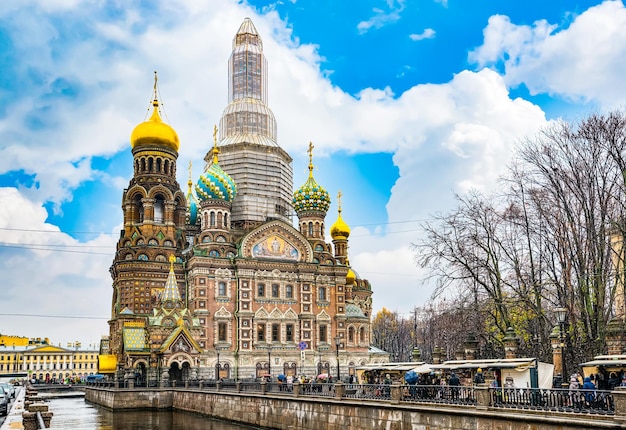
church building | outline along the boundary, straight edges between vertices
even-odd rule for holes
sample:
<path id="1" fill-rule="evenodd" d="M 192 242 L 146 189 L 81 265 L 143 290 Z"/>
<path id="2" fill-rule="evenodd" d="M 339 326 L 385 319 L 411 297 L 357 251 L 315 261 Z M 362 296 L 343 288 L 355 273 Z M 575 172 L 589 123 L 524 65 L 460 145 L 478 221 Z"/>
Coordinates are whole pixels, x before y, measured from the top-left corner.
<path id="1" fill-rule="evenodd" d="M 179 139 L 175 129 L 163 122 L 156 75 L 151 117 L 133 130 L 130 141 L 133 158 L 133 176 L 122 195 L 123 225 L 110 271 L 113 280 L 112 311 L 109 337 L 102 352 L 100 372 L 135 380 L 136 384 L 160 385 L 203 379 L 252 379 L 270 375 L 328 375 L 345 378 L 359 365 L 370 363 L 372 292 L 369 282 L 359 277 L 349 263 L 348 246 L 350 227 L 342 220 L 341 194 L 337 189 L 338 211 L 330 228 L 330 242 L 326 237 L 326 217 L 332 200 L 329 193 L 313 176 L 313 144 L 301 145 L 309 154 L 309 175 L 305 183 L 294 191 L 292 157 L 278 145 L 276 120 L 268 105 L 267 64 L 261 39 L 250 18 L 245 19 L 234 37 L 228 72 L 229 99 L 206 155 L 203 173 L 194 182 L 190 162 L 188 187 L 184 193 L 176 179 Z"/>

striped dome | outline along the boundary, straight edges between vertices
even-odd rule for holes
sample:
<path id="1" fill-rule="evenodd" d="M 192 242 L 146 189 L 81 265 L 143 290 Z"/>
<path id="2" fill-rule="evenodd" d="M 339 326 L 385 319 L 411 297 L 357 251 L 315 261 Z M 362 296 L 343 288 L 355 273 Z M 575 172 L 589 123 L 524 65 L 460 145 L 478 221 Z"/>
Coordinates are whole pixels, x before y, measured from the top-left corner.
<path id="1" fill-rule="evenodd" d="M 325 213 L 327 212 L 330 206 L 330 197 L 328 192 L 316 182 L 311 174 L 306 183 L 294 193 L 293 204 L 294 209 L 298 214 L 309 211 L 317 211 Z"/>
<path id="2" fill-rule="evenodd" d="M 232 202 L 237 192 L 235 183 L 231 177 L 221 169 L 221 168 L 217 163 L 213 163 L 202 176 L 201 175 L 195 187 L 196 193 L 200 201 L 212 200 L 224 200 L 230 202 Z"/>

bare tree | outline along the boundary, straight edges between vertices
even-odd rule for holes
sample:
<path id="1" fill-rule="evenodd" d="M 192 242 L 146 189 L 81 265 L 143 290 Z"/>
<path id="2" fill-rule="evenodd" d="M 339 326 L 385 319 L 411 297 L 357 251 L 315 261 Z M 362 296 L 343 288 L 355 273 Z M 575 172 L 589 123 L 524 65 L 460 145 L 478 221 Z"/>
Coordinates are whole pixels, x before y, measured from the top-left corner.
<path id="1" fill-rule="evenodd" d="M 463 309 L 472 309 L 473 326 L 481 327 L 484 354 L 491 348 L 497 350 L 506 328 L 511 327 L 521 336 L 523 350 L 542 356 L 549 356 L 548 337 L 555 322 L 553 307 L 564 306 L 568 309 L 568 334 L 573 347 L 569 351 L 582 351 L 579 356 L 569 355 L 568 360 L 574 363 L 581 357 L 605 351 L 606 326 L 612 315 L 617 286 L 623 297 L 624 241 L 626 234 L 625 200 L 626 178 L 626 118 L 623 113 L 615 112 L 606 115 L 593 115 L 578 124 L 556 122 L 534 137 L 521 142 L 516 159 L 503 181 L 502 192 L 486 197 L 475 192 L 457 197 L 458 207 L 448 214 L 436 216 L 434 221 L 424 225 L 425 238 L 414 245 L 418 264 L 430 270 L 430 277 L 438 283 L 432 300 L 453 296 Z"/>

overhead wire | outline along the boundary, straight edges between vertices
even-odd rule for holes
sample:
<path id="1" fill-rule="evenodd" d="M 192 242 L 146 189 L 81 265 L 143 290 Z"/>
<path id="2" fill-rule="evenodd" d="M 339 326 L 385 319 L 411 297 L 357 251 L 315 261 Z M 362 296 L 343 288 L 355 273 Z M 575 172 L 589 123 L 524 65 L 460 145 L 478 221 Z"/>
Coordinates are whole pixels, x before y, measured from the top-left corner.
<path id="1" fill-rule="evenodd" d="M 60 315 L 35 314 L 17 313 L 0 313 L 0 316 L 23 317 L 49 318 L 73 319 L 89 319 L 106 320 L 110 319 L 109 317 L 89 316 Z"/>

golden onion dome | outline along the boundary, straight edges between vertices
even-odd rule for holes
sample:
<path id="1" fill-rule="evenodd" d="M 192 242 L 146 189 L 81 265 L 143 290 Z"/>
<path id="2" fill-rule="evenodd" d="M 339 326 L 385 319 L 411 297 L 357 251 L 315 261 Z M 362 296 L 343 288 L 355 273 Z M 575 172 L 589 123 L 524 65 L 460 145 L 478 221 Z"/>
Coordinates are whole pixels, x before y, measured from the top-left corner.
<path id="1" fill-rule="evenodd" d="M 338 218 L 335 222 L 331 227 L 330 232 L 332 239 L 347 239 L 350 234 L 350 228 L 343 220 L 341 216 L 341 210 L 340 208 Z"/>
<path id="2" fill-rule="evenodd" d="M 356 279 L 356 275 L 354 271 L 350 268 L 346 276 L 346 285 L 353 285 Z"/>
<path id="3" fill-rule="evenodd" d="M 179 151 L 179 138 L 175 130 L 170 126 L 163 122 L 159 114 L 159 101 L 155 98 L 153 101 L 153 111 L 151 116 L 148 120 L 143 122 L 136 126 L 131 135 L 130 143 L 132 148 L 144 145 L 162 145 L 170 148 L 175 151 Z"/>

